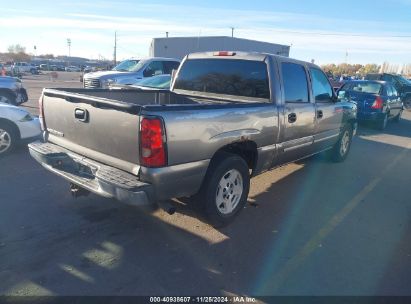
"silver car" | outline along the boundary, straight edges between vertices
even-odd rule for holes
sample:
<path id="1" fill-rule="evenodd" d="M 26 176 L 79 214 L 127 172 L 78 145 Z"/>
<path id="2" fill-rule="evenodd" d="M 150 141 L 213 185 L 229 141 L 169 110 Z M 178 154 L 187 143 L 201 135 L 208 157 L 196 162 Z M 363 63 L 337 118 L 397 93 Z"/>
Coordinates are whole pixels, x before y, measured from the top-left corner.
<path id="1" fill-rule="evenodd" d="M 107 88 L 111 85 L 115 84 L 130 85 L 135 84 L 145 78 L 165 74 L 171 74 L 171 72 L 179 67 L 180 62 L 178 59 L 166 58 L 156 58 L 140 59 L 129 59 L 122 62 L 110 71 L 102 71 L 84 74 L 83 83 L 84 88 Z"/>

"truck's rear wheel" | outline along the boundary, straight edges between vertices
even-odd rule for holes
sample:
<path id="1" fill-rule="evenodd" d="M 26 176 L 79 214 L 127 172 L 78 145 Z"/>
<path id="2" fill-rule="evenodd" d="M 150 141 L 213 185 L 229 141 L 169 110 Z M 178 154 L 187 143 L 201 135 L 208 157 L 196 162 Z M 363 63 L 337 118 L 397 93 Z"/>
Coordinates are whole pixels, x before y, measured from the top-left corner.
<path id="1" fill-rule="evenodd" d="M 353 128 L 351 124 L 347 124 L 342 131 L 338 141 L 330 151 L 330 155 L 332 160 L 335 162 L 343 162 L 346 158 L 349 152 L 351 145 L 353 133 Z"/>
<path id="2" fill-rule="evenodd" d="M 211 163 L 200 191 L 196 197 L 199 201 L 201 205 L 201 209 L 212 224 L 217 227 L 228 224 L 243 208 L 246 203 L 249 191 L 250 181 L 249 169 L 244 159 L 236 155 L 228 153 L 220 153 Z"/>

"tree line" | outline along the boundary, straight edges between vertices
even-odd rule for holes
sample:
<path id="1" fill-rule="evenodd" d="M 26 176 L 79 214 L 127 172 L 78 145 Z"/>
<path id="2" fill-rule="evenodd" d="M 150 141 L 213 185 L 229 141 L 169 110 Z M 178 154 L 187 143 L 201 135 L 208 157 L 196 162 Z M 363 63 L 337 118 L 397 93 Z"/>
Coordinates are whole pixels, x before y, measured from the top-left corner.
<path id="1" fill-rule="evenodd" d="M 337 64 L 332 64 L 322 65 L 321 67 L 327 75 L 334 77 L 339 77 L 343 75 L 354 76 L 359 76 L 361 77 L 367 75 L 365 74 L 373 73 L 377 73 L 379 72 L 381 67 L 379 65 L 375 64 L 368 64 L 364 65 L 360 64 L 352 64 L 342 63 L 342 64 L 335 65 Z"/>
<path id="2" fill-rule="evenodd" d="M 0 53 L 0 57 L 3 61 L 18 62 L 26 62 L 30 61 L 33 56 L 33 54 L 28 54 L 25 47 L 20 45 L 21 44 L 14 44 L 16 45 L 11 45 L 7 48 L 7 52 L 3 53 Z M 39 57 L 47 59 L 52 59 L 56 57 L 52 54 L 45 54 L 37 56 Z"/>

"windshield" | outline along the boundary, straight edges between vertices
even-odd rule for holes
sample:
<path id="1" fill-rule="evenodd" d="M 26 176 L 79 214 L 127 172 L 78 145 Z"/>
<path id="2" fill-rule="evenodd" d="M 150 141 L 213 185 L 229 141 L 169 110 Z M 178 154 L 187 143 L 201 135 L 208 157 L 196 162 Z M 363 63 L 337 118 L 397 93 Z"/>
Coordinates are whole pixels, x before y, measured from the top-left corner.
<path id="1" fill-rule="evenodd" d="M 228 60 L 222 59 L 192 59 L 185 62 L 176 79 L 175 89 L 230 95 L 248 97 L 269 99 L 270 97 L 268 76 L 266 62 L 258 61 L 232 59 Z"/>
<path id="2" fill-rule="evenodd" d="M 167 89 L 170 87 L 171 75 L 160 75 L 158 76 L 147 78 L 139 82 L 137 85 L 147 87 L 158 88 Z"/>
<path id="3" fill-rule="evenodd" d="M 115 71 L 132 72 L 138 71 L 144 64 L 145 63 L 139 60 L 126 60 L 122 62 L 112 69 Z"/>

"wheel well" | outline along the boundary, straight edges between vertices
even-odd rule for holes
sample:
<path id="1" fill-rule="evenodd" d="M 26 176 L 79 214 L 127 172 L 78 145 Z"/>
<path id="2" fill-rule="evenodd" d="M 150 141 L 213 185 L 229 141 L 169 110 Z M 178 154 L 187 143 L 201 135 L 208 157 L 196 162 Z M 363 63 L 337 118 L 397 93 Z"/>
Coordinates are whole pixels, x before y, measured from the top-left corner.
<path id="1" fill-rule="evenodd" d="M 6 119 L 0 118 L 0 126 L 3 125 L 9 126 L 11 128 L 15 131 L 18 137 L 19 140 L 21 137 L 20 131 L 16 124 L 15 123 L 11 121 Z"/>
<path id="2" fill-rule="evenodd" d="M 215 159 L 218 154 L 222 152 L 226 152 L 228 153 L 235 154 L 243 158 L 247 164 L 250 170 L 254 170 L 256 166 L 258 156 L 257 147 L 256 143 L 252 141 L 244 141 L 242 142 L 232 143 L 221 148 L 215 153 L 212 159 L 212 160 Z"/>

